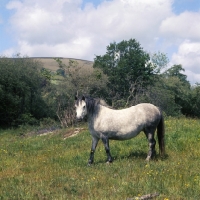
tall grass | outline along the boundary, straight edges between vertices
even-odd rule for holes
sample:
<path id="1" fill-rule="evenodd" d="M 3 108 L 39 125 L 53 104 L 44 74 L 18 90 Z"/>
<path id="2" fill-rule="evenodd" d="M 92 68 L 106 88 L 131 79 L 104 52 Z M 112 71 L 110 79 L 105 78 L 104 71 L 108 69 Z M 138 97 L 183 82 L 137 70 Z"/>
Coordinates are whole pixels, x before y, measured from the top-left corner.
<path id="1" fill-rule="evenodd" d="M 105 199 L 124 199 L 136 197 L 147 194 L 156 192 L 161 195 L 156 199 L 168 200 L 176 199 L 200 199 L 200 172 L 199 168 L 200 164 L 200 120 L 183 118 L 179 119 L 170 118 L 166 120 L 166 156 L 163 160 L 158 156 L 156 160 L 147 163 L 145 159 L 148 148 L 148 143 L 143 133 L 131 140 L 123 141 L 111 141 L 110 144 L 112 156 L 114 157 L 114 162 L 109 165 L 105 163 L 106 157 L 103 144 L 100 141 L 95 154 L 95 164 L 89 168 L 87 165 L 91 143 L 91 138 L 88 131 L 83 131 L 79 135 L 64 140 L 63 136 L 67 130 L 63 130 L 46 136 L 40 136 L 22 137 L 21 130 L 1 130 L 0 135 L 0 199 L 46 199 L 50 200 L 59 199 L 90 199 L 94 200 Z"/>

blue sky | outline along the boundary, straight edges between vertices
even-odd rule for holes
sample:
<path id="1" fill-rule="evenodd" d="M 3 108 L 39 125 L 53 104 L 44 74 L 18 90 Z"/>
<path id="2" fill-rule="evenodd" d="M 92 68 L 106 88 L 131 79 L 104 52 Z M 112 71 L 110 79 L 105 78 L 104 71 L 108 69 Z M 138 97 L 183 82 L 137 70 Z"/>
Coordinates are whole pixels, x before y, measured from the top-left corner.
<path id="1" fill-rule="evenodd" d="M 123 40 L 136 39 L 147 52 L 154 53 L 160 51 L 168 55 L 170 61 L 169 65 L 178 64 L 182 64 L 188 79 L 191 83 L 200 82 L 200 0 L 108 0 L 27 0 L 0 0 L 0 56 L 13 56 L 18 53 L 32 57 L 60 56 L 90 60 L 94 59 L 95 55 L 100 55 L 105 54 L 107 45 L 114 41 L 119 42 Z"/>
<path id="2" fill-rule="evenodd" d="M 9 1 L 3 0 L 1 0 L 0 5 L 0 52 L 9 47 L 12 46 L 12 42 L 9 40 L 11 39 L 8 32 L 7 31 L 7 26 L 8 20 L 11 14 L 11 12 L 6 9 L 5 6 L 5 4 Z"/>
<path id="3" fill-rule="evenodd" d="M 200 1 L 196 0 L 178 0 L 174 1 L 173 5 L 173 9 L 176 14 L 179 14 L 185 11 L 187 11 L 198 12 L 200 8 Z"/>

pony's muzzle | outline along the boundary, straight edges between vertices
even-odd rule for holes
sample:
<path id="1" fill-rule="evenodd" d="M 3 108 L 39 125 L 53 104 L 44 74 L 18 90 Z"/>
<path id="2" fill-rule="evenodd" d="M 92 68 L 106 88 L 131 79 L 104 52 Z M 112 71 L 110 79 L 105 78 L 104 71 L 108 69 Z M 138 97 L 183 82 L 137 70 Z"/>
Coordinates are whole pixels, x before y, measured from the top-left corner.
<path id="1" fill-rule="evenodd" d="M 79 122 L 80 122 L 84 119 L 81 117 L 76 117 L 76 121 Z"/>

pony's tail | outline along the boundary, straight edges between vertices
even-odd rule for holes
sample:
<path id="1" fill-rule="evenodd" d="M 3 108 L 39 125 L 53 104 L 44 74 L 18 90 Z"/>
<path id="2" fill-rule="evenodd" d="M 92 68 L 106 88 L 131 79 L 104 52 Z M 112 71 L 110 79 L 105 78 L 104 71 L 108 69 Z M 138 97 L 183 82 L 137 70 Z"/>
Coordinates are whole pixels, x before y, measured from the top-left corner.
<path id="1" fill-rule="evenodd" d="M 165 137 L 164 139 L 165 135 L 165 131 L 164 122 L 164 118 L 161 112 L 161 118 L 159 123 L 157 127 L 157 135 L 159 146 L 159 152 L 161 156 L 164 156 L 165 154 Z"/>

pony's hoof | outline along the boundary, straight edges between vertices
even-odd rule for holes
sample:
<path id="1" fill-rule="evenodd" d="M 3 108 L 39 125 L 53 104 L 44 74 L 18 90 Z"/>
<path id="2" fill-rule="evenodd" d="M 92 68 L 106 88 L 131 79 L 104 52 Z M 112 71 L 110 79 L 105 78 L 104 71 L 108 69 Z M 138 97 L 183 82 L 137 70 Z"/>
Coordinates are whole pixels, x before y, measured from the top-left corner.
<path id="1" fill-rule="evenodd" d="M 146 160 L 148 163 L 151 159 L 151 156 L 147 156 Z"/>
<path id="2" fill-rule="evenodd" d="M 152 160 L 155 160 L 156 158 L 156 156 L 154 155 L 152 156 L 147 156 L 146 161 L 148 161 L 148 162 Z"/>
<path id="3" fill-rule="evenodd" d="M 88 166 L 90 166 L 94 163 L 91 161 L 90 161 L 88 162 Z"/>

